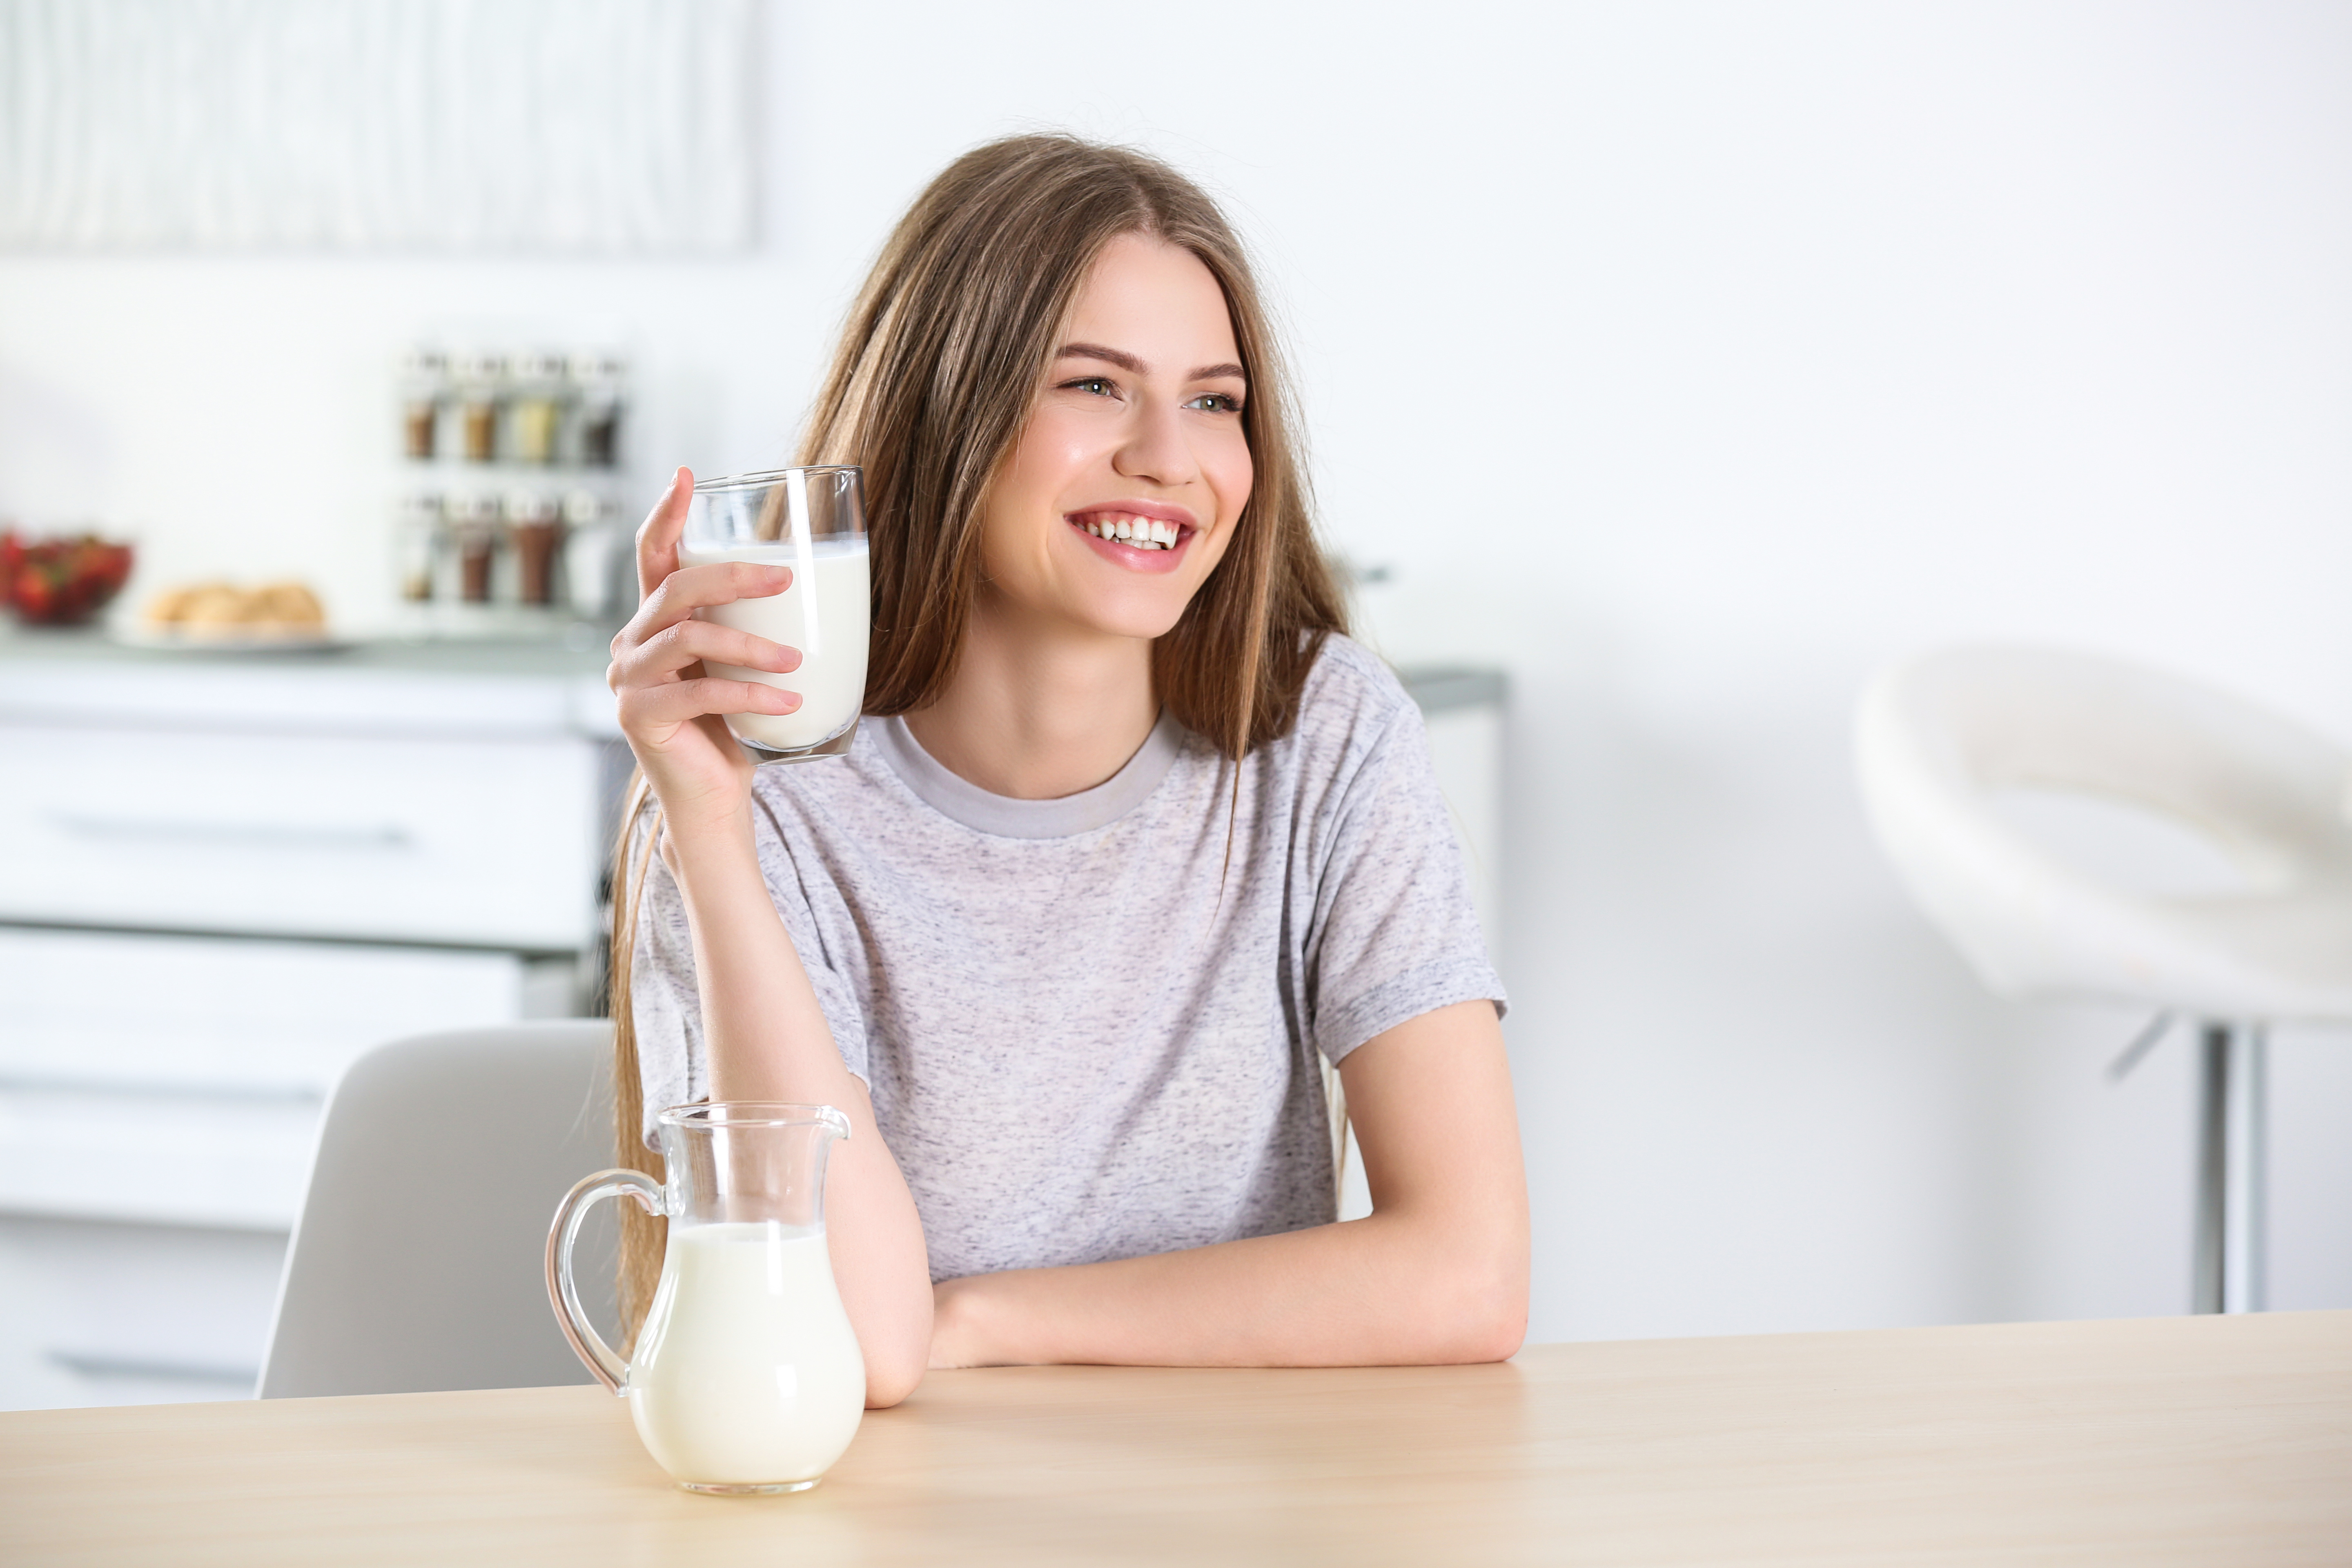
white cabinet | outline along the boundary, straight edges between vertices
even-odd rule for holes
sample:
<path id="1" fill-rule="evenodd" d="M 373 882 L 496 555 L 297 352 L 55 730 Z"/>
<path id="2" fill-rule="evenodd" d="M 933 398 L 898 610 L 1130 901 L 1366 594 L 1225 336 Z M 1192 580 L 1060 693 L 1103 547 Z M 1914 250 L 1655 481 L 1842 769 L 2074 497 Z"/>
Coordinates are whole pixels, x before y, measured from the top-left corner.
<path id="1" fill-rule="evenodd" d="M 7 998 L 7 1022 L 0 1030 L 0 1211 L 279 1230 L 290 1226 L 299 1204 L 320 1108 L 345 1064 L 371 1046 L 408 1034 L 516 1019 L 525 1015 L 527 964 L 516 953 L 0 928 L 0 997 Z"/>
<path id="2" fill-rule="evenodd" d="M 0 920 L 180 931 L 255 932 L 572 952 L 589 942 L 594 921 L 593 879 L 582 872 L 594 853 L 598 748 L 579 737 L 394 737 L 218 730 L 157 736 L 141 729 L 18 721 L 0 726 L 0 821 L 7 825 L 8 852 L 0 860 Z"/>
<path id="3" fill-rule="evenodd" d="M 286 1231 L 299 1207 L 324 1096 L 354 1055 L 402 1035 L 576 1012 L 594 949 L 604 844 L 621 768 L 599 657 L 532 647 L 388 647 L 259 661 L 143 657 L 89 638 L 0 636 L 0 1406 L 238 1394 L 257 1368 Z"/>

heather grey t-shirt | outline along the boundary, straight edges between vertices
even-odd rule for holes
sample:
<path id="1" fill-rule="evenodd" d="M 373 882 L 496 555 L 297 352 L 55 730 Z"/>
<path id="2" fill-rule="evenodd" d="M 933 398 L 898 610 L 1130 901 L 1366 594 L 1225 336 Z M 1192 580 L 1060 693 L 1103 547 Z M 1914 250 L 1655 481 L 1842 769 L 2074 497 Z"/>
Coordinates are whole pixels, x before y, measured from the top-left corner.
<path id="1" fill-rule="evenodd" d="M 1296 729 L 1243 761 L 1237 814 L 1229 814 L 1234 772 L 1209 743 L 1165 716 L 1122 771 L 1094 790 L 1051 801 L 989 795 L 931 760 L 900 721 L 866 719 L 845 758 L 761 769 L 754 776 L 757 847 L 765 878 L 848 1068 L 869 1086 L 879 1127 L 912 1188 L 935 1279 L 1143 1255 L 1313 1226 L 1335 1218 L 1329 1125 L 1316 1051 L 1335 1063 L 1380 1032 L 1448 1004 L 1505 996 L 1484 947 L 1417 708 L 1386 668 L 1353 641 L 1331 637 L 1307 680 Z M 647 1113 L 708 1098 L 708 1072 L 688 927 L 676 885 L 657 857 L 650 860 L 633 957 L 634 1002 Z"/>

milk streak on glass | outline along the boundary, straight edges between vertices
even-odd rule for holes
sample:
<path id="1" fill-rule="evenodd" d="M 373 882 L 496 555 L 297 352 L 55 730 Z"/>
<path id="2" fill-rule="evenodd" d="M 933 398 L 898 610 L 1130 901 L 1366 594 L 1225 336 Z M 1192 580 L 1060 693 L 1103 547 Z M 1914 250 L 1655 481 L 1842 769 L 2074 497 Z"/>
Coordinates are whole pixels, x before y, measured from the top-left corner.
<path id="1" fill-rule="evenodd" d="M 770 1222 L 724 1222 L 672 1229 L 660 1280 L 629 1371 L 626 1394 L 640 1438 L 665 1470 L 689 1482 L 740 1485 L 814 1480 L 837 1459 L 858 1429 L 866 1394 L 861 1352 L 833 1282 L 824 1232 Z"/>
<path id="2" fill-rule="evenodd" d="M 801 651 L 801 668 L 788 675 L 710 662 L 709 673 L 723 678 L 764 683 L 801 694 L 803 705 L 791 715 L 737 713 L 726 719 L 732 732 L 752 742 L 787 751 L 814 746 L 839 733 L 859 714 L 865 688 L 868 648 L 869 581 L 867 544 L 863 538 L 815 540 L 803 551 L 789 542 L 723 545 L 680 544 L 679 557 L 682 567 L 738 561 L 792 569 L 795 579 L 784 594 L 740 600 L 696 612 L 703 619 L 759 636 Z"/>

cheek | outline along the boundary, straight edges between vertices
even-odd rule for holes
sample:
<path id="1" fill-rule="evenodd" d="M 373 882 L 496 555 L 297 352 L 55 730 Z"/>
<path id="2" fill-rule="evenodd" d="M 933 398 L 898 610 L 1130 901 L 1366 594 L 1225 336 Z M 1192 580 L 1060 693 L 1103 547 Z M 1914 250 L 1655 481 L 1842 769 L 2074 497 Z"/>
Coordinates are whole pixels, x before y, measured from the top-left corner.
<path id="1" fill-rule="evenodd" d="M 1015 563 L 1036 549 L 1045 531 L 1040 523 L 1059 521 L 1055 503 L 1066 487 L 1071 458 L 1068 432 L 1054 430 L 1052 420 L 1034 418 L 988 487 L 982 504 L 982 539 L 985 563 L 994 577 L 1017 569 Z"/>
<path id="2" fill-rule="evenodd" d="M 1255 473 L 1254 460 L 1245 438 L 1237 431 L 1206 455 L 1203 465 L 1218 501 L 1223 521 L 1230 523 L 1238 518 L 1253 492 Z"/>
<path id="3" fill-rule="evenodd" d="M 1087 471 L 1096 456 L 1091 445 L 1094 436 L 1082 422 L 1068 418 L 1049 405 L 1034 413 L 1005 469 L 1007 493 L 1020 495 L 1028 504 L 1050 510 L 1073 481 Z"/>

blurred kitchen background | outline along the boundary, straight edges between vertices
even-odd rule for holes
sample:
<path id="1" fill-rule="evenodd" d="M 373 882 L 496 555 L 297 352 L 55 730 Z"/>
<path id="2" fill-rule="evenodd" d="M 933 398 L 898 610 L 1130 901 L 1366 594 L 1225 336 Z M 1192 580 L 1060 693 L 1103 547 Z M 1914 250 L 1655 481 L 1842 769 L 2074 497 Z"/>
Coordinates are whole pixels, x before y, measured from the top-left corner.
<path id="1" fill-rule="evenodd" d="M 1533 1341 L 2181 1312 L 2191 1270 L 2192 1056 L 2177 1037 L 2120 1083 L 2104 1074 L 2144 1012 L 1995 1001 L 1908 902 L 1864 826 L 1848 740 L 1858 691 L 1889 660 L 1954 639 L 2050 641 L 2161 664 L 2243 692 L 2342 742 L 2352 731 L 2352 11 L 2334 3 L 1265 5 L 1205 9 L 719 0 L 0 0 L 0 525 L 131 542 L 135 571 L 97 628 L 0 637 L 0 1406 L 238 1395 L 249 1389 L 321 1096 L 352 1054 L 398 1034 L 591 1007 L 604 821 L 620 772 L 599 652 L 625 601 L 617 548 L 673 464 L 707 475 L 782 465 L 836 324 L 887 226 L 945 161 L 986 137 L 1044 127 L 1142 144 L 1208 181 L 1251 239 L 1289 327 L 1328 543 L 1357 570 L 1365 638 L 1421 679 L 1505 973 L 1537 1228 Z M 2283 1026 L 2271 1054 L 2270 1305 L 2352 1307 L 2352 1037 Z M 2150 824 L 2070 816 L 2036 829 L 2143 883 L 2217 873 Z M 464 1202 L 466 1171 L 420 1173 L 418 1202 Z"/>

